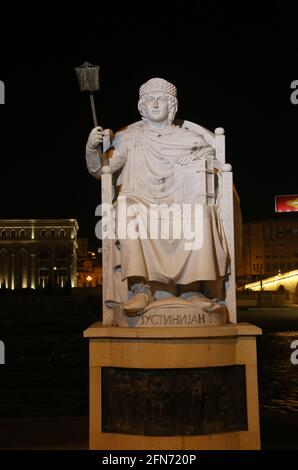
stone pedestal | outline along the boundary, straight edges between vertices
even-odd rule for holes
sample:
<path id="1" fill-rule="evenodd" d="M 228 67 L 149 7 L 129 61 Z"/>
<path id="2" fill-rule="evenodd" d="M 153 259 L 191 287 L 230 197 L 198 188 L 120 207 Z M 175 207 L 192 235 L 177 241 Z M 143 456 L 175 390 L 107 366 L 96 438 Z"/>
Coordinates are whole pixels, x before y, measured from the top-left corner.
<path id="1" fill-rule="evenodd" d="M 90 449 L 169 450 L 260 449 L 256 343 L 256 335 L 262 334 L 260 329 L 247 323 L 187 328 L 136 328 L 104 327 L 98 321 L 84 332 L 84 336 L 89 339 L 90 409 Z"/>

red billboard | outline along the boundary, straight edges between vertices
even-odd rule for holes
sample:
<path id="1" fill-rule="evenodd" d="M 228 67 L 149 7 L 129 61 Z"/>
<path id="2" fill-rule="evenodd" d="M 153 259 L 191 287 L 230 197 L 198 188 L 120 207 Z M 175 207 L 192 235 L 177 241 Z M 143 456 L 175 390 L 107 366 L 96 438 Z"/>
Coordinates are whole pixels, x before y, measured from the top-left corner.
<path id="1" fill-rule="evenodd" d="M 275 196 L 275 212 L 293 212 L 298 211 L 298 194 L 294 194 L 296 195 L 279 195 Z"/>

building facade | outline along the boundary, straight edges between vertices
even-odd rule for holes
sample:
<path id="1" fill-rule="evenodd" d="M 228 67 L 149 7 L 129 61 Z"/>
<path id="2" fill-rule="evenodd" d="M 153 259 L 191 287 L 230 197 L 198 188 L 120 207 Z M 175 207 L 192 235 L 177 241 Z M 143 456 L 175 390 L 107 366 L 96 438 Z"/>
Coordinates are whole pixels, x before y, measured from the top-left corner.
<path id="1" fill-rule="evenodd" d="M 77 275 L 77 287 L 99 287 L 102 283 L 102 271 L 101 258 L 98 252 L 88 251 L 88 239 L 84 238 L 78 238 L 78 244 Z"/>
<path id="2" fill-rule="evenodd" d="M 78 224 L 75 219 L 24 219 L 12 220 L 0 220 L 0 285 L 10 289 L 31 288 L 44 288 L 50 285 L 57 287 L 64 287 L 66 283 L 70 281 L 72 287 L 76 287 L 77 280 L 77 238 Z"/>
<path id="3" fill-rule="evenodd" d="M 249 277 L 277 275 L 291 270 L 298 269 L 298 218 L 285 218 L 281 217 L 277 218 L 251 222 L 244 224 L 243 241 L 243 258 L 242 269 L 240 275 Z"/>

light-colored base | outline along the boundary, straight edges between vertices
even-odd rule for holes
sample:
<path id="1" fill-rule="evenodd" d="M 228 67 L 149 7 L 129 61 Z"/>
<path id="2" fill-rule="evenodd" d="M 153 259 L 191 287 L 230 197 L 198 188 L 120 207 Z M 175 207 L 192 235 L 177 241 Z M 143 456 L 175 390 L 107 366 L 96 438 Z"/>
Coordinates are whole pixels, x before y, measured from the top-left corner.
<path id="1" fill-rule="evenodd" d="M 232 450 L 243 449 L 260 449 L 256 345 L 256 335 L 261 334 L 261 329 L 248 324 L 231 324 L 200 328 L 135 328 L 103 327 L 99 321 L 84 332 L 84 336 L 89 338 L 90 366 L 90 449 L 141 449 L 146 450 L 161 449 L 176 450 L 195 449 L 199 450 L 228 449 Z M 248 431 L 243 431 L 209 435 L 189 436 L 143 436 L 101 432 L 101 367 L 154 368 L 193 368 L 238 365 L 245 365 Z"/>
<path id="2" fill-rule="evenodd" d="M 226 309 L 223 308 L 220 312 L 207 312 L 195 305 L 184 308 L 180 307 L 173 309 L 173 306 L 164 306 L 154 307 L 147 310 L 140 316 L 131 317 L 127 316 L 122 312 L 122 308 L 114 309 L 114 318 L 115 324 L 121 327 L 134 327 L 147 328 L 170 327 L 174 328 L 189 327 L 201 327 L 227 324 L 227 316 Z"/>

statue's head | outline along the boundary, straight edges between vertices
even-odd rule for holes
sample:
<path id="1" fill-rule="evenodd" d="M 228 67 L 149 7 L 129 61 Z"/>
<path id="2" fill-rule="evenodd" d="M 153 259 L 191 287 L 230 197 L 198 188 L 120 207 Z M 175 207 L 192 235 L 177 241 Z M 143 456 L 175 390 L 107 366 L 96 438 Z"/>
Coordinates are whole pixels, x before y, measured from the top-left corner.
<path id="1" fill-rule="evenodd" d="M 160 107 L 160 113 L 157 119 L 162 119 L 167 120 L 168 124 L 171 124 L 174 119 L 178 109 L 177 90 L 175 86 L 166 80 L 159 78 L 153 78 L 144 83 L 139 90 L 139 97 L 138 108 L 141 115 L 144 120 L 148 119 L 149 120 L 154 121 L 154 114 L 148 115 L 148 111 L 146 103 L 150 102 L 150 103 L 154 102 L 156 107 Z"/>

